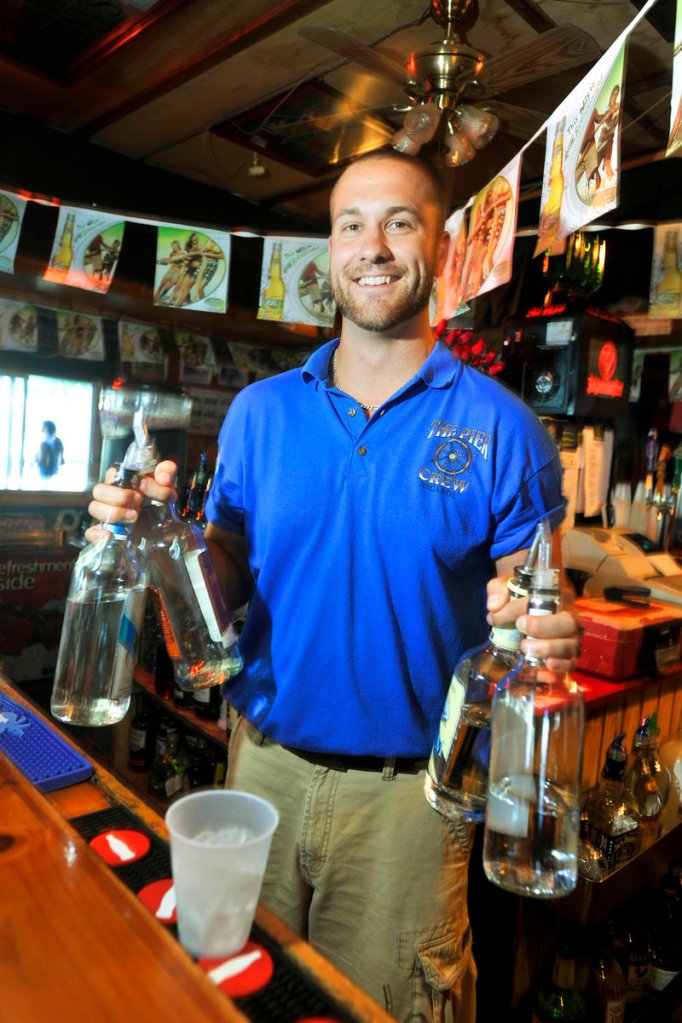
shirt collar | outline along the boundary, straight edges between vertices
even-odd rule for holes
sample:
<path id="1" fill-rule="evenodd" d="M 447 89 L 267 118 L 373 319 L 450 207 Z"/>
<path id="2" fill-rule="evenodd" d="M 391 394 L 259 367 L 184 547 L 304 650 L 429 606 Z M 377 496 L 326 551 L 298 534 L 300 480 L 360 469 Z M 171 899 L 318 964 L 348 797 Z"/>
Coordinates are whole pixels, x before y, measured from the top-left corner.
<path id="1" fill-rule="evenodd" d="M 442 341 L 436 341 L 433 350 L 417 372 L 416 378 L 422 380 L 427 386 L 436 388 L 449 386 L 461 371 L 461 363 L 459 359 L 453 356 L 449 348 Z M 335 338 L 314 351 L 300 370 L 304 383 L 315 382 L 326 384 L 329 378 L 329 369 L 332 355 L 339 343 L 339 339 Z"/>

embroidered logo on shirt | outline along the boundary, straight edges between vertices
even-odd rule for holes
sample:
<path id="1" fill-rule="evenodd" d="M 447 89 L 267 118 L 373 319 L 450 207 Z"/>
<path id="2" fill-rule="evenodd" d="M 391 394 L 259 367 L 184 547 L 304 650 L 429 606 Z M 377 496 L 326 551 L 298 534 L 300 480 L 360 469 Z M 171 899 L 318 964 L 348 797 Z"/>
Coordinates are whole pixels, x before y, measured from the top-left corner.
<path id="1" fill-rule="evenodd" d="M 471 427 L 447 423 L 441 420 L 434 420 L 427 438 L 434 441 L 434 449 L 430 464 L 423 466 L 419 471 L 420 487 L 427 489 L 440 491 L 448 496 L 453 496 L 457 492 L 462 493 L 469 487 L 471 480 L 465 477 L 471 473 L 473 461 L 480 455 L 487 460 L 491 437 L 489 433 Z"/>

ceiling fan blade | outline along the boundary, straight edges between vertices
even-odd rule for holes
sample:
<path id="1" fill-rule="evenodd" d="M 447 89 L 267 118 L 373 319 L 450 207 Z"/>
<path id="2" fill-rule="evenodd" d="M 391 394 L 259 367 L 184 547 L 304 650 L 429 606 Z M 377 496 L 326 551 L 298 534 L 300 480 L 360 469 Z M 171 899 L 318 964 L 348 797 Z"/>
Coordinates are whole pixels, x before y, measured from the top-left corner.
<path id="1" fill-rule="evenodd" d="M 389 117 L 405 112 L 405 108 L 378 106 L 379 107 L 345 108 L 339 107 L 338 111 L 307 117 L 298 117 L 288 121 L 284 118 L 272 120 L 268 123 L 267 130 L 269 134 L 290 138 L 297 138 L 325 131 L 333 130 L 348 123 L 361 122 L 365 116 L 372 116 Z"/>
<path id="2" fill-rule="evenodd" d="M 309 27 L 299 29 L 299 35 L 344 58 L 361 66 L 371 73 L 381 78 L 390 80 L 404 87 L 408 75 L 406 69 L 396 62 L 365 45 L 349 34 L 337 29 L 321 27 Z"/>
<path id="3" fill-rule="evenodd" d="M 487 60 L 479 80 L 484 87 L 486 97 L 495 95 L 596 60 L 602 52 L 595 40 L 589 34 L 574 26 L 554 28 L 540 35 L 529 44 L 511 50 L 504 54 Z"/>
<path id="4" fill-rule="evenodd" d="M 525 139 L 530 138 L 537 131 L 547 118 L 547 115 L 541 112 L 505 103 L 498 100 L 492 100 L 482 104 L 485 108 L 489 109 L 497 115 L 503 123 L 503 129 L 506 134 L 515 136 Z"/>

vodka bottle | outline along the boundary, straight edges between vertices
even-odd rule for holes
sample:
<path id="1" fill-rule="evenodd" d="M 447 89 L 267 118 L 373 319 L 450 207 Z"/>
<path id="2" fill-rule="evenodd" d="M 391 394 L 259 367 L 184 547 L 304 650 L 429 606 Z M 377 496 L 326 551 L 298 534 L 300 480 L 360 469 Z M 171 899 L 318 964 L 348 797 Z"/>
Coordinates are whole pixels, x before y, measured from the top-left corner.
<path id="1" fill-rule="evenodd" d="M 143 569 L 136 557 L 126 527 L 111 524 L 109 536 L 84 548 L 75 564 L 68 595 L 51 699 L 51 713 L 56 719 L 75 725 L 100 726 L 114 724 L 125 716 L 130 703 L 137 644 L 144 610 L 146 581 Z M 134 470 L 124 461 L 116 481 L 117 485 L 128 486 L 134 477 Z"/>
<path id="2" fill-rule="evenodd" d="M 516 894 L 548 898 L 566 895 L 576 887 L 580 812 L 584 715 L 582 697 L 576 684 L 548 667 L 543 660 L 529 653 L 522 656 L 517 667 L 498 685 L 493 700 L 491 720 L 491 752 L 484 838 L 483 864 L 487 879 Z M 528 614 L 552 614 L 560 608 L 560 571 L 548 567 L 548 554 L 540 557 L 528 598 Z"/>
<path id="3" fill-rule="evenodd" d="M 425 795 L 431 806 L 445 816 L 451 818 L 458 817 L 468 821 L 482 822 L 485 816 L 490 752 L 490 718 L 492 697 L 496 686 L 518 662 L 522 635 L 513 627 L 493 627 L 486 642 L 466 652 L 456 664 L 444 706 L 438 734 L 432 750 L 425 780 Z M 529 561 L 534 555 L 534 551 L 523 567 L 518 567 L 507 585 L 513 598 L 526 597 L 531 578 Z"/>
<path id="4" fill-rule="evenodd" d="M 607 751 L 598 791 L 588 799 L 586 808 L 589 821 L 589 835 L 591 844 L 600 851 L 606 862 L 608 871 L 612 871 L 633 857 L 639 844 L 639 817 L 636 805 L 625 790 L 623 782 L 627 759 L 627 755 L 623 742 L 626 733 L 621 733 L 613 741 Z"/>
<path id="5" fill-rule="evenodd" d="M 639 840 L 638 849 L 645 849 L 657 839 L 660 829 L 660 821 L 663 804 L 656 777 L 650 760 L 649 749 L 650 734 L 648 728 L 648 718 L 644 718 L 634 737 L 633 744 L 633 759 L 624 776 L 624 787 L 636 805 L 639 816 Z"/>
<path id="6" fill-rule="evenodd" d="M 158 594 L 161 612 L 161 623 L 168 652 L 171 658 L 176 682 L 185 691 L 223 683 L 241 670 L 242 664 L 237 645 L 237 640 L 202 533 L 198 528 L 183 520 L 170 503 L 150 502 L 142 511 L 136 527 L 138 551 L 148 568 L 150 584 Z"/>

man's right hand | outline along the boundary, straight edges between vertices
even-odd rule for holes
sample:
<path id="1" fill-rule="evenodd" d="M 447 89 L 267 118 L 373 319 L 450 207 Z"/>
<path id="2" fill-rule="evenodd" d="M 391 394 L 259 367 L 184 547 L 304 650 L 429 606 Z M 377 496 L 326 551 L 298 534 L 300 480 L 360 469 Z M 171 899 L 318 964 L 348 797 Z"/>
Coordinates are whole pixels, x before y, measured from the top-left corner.
<path id="1" fill-rule="evenodd" d="M 126 489 L 111 485 L 117 471 L 113 468 L 107 470 L 104 482 L 98 483 L 93 487 L 93 498 L 88 507 L 89 514 L 101 524 L 89 527 L 84 536 L 90 542 L 95 542 L 103 538 L 107 533 L 106 524 L 121 523 L 128 525 L 136 522 L 144 497 L 163 502 L 176 500 L 177 496 L 175 485 L 177 473 L 177 465 L 172 460 L 161 461 L 155 468 L 154 473 L 141 478 L 139 490 Z"/>

